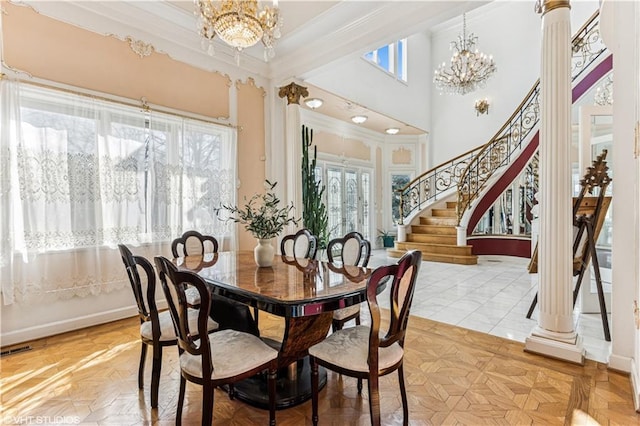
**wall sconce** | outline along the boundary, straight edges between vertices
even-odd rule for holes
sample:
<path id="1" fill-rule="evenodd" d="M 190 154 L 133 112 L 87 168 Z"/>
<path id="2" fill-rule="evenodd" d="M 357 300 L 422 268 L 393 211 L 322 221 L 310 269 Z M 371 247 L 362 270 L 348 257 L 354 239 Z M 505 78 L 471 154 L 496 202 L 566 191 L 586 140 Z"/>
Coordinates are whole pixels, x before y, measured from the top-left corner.
<path id="1" fill-rule="evenodd" d="M 489 100 L 486 98 L 478 100 L 475 101 L 475 109 L 478 117 L 481 114 L 488 114 L 489 108 Z"/>

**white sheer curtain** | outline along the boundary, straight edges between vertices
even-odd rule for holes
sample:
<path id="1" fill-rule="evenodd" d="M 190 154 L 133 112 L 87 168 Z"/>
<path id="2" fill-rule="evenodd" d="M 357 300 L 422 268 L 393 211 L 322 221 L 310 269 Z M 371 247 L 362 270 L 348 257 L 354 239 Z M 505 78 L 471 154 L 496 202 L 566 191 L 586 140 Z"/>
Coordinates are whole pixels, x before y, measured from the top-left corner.
<path id="1" fill-rule="evenodd" d="M 138 109 L 87 97 L 3 80 L 1 84 L 0 209 L 0 260 L 3 302 L 9 304 L 39 298 L 68 298 L 112 291 L 128 284 L 116 245 L 122 243 L 137 246 L 136 253 L 150 258 L 157 254 L 169 255 L 168 246 L 172 239 L 191 229 L 233 240 L 233 226 L 215 219 L 214 209 L 222 203 L 235 203 L 235 130 L 226 127 L 203 123 L 193 123 L 167 115 L 142 112 Z"/>

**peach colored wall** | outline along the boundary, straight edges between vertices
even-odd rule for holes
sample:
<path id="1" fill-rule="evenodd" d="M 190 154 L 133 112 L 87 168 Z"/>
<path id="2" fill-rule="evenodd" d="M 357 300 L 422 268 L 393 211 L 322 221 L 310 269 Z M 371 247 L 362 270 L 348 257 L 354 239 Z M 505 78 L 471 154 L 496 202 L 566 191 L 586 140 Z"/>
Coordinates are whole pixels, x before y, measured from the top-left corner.
<path id="1" fill-rule="evenodd" d="M 238 174 L 240 178 L 241 185 L 238 191 L 237 203 L 244 206 L 245 198 L 249 199 L 253 194 L 264 192 L 265 168 L 265 131 L 264 124 L 265 108 L 264 98 L 266 94 L 263 88 L 256 87 L 254 80 L 250 79 L 245 83 L 236 81 L 238 108 Z M 253 249 L 256 244 L 255 238 L 249 233 L 244 230 L 244 226 L 238 226 L 238 233 L 239 249 Z"/>
<path id="2" fill-rule="evenodd" d="M 412 156 L 413 152 L 412 151 L 402 147 L 399 148 L 392 151 L 392 164 L 397 165 L 408 165 L 412 164 Z"/>
<path id="3" fill-rule="evenodd" d="M 142 58 L 131 49 L 128 42 L 113 37 L 100 35 L 41 15 L 29 7 L 19 6 L 3 1 L 1 5 L 4 9 L 2 34 L 3 38 L 4 60 L 9 67 L 21 71 L 25 71 L 36 77 L 133 99 L 147 98 L 149 103 L 216 118 L 229 118 L 229 90 L 231 83 L 229 76 L 207 71 L 173 60 L 169 56 L 155 52 Z"/>
<path id="4" fill-rule="evenodd" d="M 355 139 L 345 138 L 342 136 L 336 134 L 320 131 L 314 132 L 313 142 L 318 146 L 318 151 L 329 154 L 367 161 L 371 161 L 371 149 L 363 141 Z"/>

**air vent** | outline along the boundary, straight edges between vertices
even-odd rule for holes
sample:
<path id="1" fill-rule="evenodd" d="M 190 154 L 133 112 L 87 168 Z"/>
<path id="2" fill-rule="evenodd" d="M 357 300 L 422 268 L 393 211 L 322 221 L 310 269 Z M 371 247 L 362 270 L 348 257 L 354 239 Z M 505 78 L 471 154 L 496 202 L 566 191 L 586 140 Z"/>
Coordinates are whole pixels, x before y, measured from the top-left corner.
<path id="1" fill-rule="evenodd" d="M 13 348 L 0 352 L 0 357 L 3 357 L 22 352 L 29 351 L 33 348 L 29 345 L 25 345 L 27 346 L 24 346 Z"/>

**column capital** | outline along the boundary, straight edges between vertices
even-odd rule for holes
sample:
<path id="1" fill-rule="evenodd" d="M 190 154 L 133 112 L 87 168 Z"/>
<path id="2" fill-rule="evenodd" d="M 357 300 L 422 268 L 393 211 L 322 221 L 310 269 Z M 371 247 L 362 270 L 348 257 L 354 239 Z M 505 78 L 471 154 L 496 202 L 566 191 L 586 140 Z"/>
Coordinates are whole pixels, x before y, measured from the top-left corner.
<path id="1" fill-rule="evenodd" d="M 287 105 L 298 104 L 301 97 L 308 97 L 309 95 L 307 88 L 303 86 L 299 85 L 293 82 L 288 85 L 280 87 L 278 94 L 280 98 L 287 97 Z"/>
<path id="2" fill-rule="evenodd" d="M 552 10 L 558 8 L 570 8 L 570 0 L 537 0 L 535 5 L 535 9 L 536 13 L 540 13 L 543 15 Z"/>

